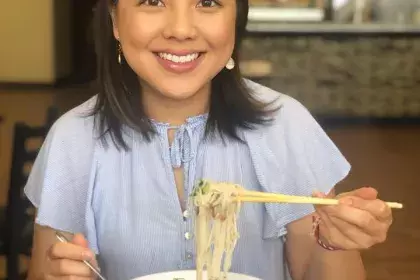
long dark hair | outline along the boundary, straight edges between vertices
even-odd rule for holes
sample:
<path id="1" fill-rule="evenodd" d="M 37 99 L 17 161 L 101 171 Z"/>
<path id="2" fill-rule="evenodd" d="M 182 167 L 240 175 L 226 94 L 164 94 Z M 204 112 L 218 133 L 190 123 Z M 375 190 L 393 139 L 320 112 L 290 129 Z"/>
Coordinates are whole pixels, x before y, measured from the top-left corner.
<path id="1" fill-rule="evenodd" d="M 95 37 L 95 46 L 97 57 L 97 80 L 99 89 L 96 106 L 92 112 L 98 125 L 102 140 L 106 143 L 108 134 L 117 148 L 129 149 L 124 139 L 124 127 L 130 127 L 141 133 L 146 141 L 150 140 L 155 132 L 141 105 L 141 87 L 133 70 L 125 63 L 119 64 L 117 58 L 118 46 L 113 34 L 113 27 L 111 12 L 118 0 L 99 0 L 95 13 L 94 29 Z M 223 136 L 227 136 L 242 142 L 237 132 L 237 128 L 252 129 L 256 125 L 269 121 L 268 112 L 265 105 L 255 99 L 245 84 L 238 65 L 239 59 L 239 47 L 246 30 L 249 6 L 248 0 L 236 0 L 237 6 L 237 11 L 235 44 L 232 57 L 236 63 L 235 69 L 230 70 L 224 69 L 213 78 L 211 85 L 210 110 L 206 127 L 206 136 L 216 132 Z"/>

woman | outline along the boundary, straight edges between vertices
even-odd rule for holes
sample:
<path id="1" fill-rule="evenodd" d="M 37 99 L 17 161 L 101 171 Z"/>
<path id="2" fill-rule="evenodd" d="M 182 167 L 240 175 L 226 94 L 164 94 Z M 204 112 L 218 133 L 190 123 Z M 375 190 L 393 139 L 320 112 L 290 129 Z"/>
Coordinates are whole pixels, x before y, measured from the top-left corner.
<path id="1" fill-rule="evenodd" d="M 62 116 L 51 129 L 32 170 L 25 192 L 37 208 L 33 253 L 28 279 L 92 279 L 94 274 L 80 261 L 97 259 L 103 274 L 111 280 L 124 280 L 159 272 L 195 268 L 193 225 L 190 210 L 186 202 L 195 182 L 202 178 L 239 184 L 248 189 L 310 196 L 315 189 L 334 196 L 333 187 L 349 173 L 349 164 L 304 107 L 296 100 L 241 78 L 238 63 L 238 48 L 245 29 L 248 9 L 248 0 L 100 0 L 96 13 L 96 43 L 100 91 L 97 96 Z M 359 251 L 384 241 L 392 219 L 391 211 L 377 198 L 375 189 L 364 188 L 342 195 L 342 203 L 337 206 L 316 208 L 322 223 L 315 226 L 317 234 L 311 235 L 314 212 L 313 206 L 292 204 L 273 205 L 247 204 L 243 206 L 238 226 L 241 236 L 235 251 L 231 270 L 266 280 L 286 279 L 286 263 L 294 280 L 309 279 L 364 279 L 365 275 Z M 61 231 L 71 239 L 72 243 L 58 243 L 55 237 L 55 231 Z"/>

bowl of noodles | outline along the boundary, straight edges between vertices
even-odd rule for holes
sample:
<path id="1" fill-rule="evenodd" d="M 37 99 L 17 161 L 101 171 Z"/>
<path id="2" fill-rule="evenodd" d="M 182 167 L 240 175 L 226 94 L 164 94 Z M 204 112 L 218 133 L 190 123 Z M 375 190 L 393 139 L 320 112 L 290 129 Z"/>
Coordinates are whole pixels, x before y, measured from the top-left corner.
<path id="1" fill-rule="evenodd" d="M 194 270 L 186 270 L 182 271 L 177 271 L 161 273 L 149 275 L 134 279 L 132 280 L 196 280 L 197 278 L 197 272 Z M 261 280 L 261 279 L 241 274 L 232 273 L 228 273 L 227 276 L 227 280 Z M 207 274 L 204 270 L 203 275 L 203 280 L 211 280 L 207 278 Z"/>

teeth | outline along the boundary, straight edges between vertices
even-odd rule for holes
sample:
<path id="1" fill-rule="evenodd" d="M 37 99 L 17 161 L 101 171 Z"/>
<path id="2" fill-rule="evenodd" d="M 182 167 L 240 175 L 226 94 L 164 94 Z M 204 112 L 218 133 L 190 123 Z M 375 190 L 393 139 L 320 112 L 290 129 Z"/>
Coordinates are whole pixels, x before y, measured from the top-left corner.
<path id="1" fill-rule="evenodd" d="M 183 63 L 190 62 L 198 58 L 199 54 L 200 53 L 194 53 L 183 56 L 178 56 L 173 54 L 167 53 L 158 53 L 159 57 L 163 58 L 163 59 L 171 61 L 177 63 Z"/>

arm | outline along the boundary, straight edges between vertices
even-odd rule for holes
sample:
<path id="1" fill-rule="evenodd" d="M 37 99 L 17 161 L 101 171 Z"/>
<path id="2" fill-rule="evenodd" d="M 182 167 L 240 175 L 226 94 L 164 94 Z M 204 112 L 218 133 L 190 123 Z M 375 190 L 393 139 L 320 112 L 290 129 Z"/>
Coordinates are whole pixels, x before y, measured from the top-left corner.
<path id="1" fill-rule="evenodd" d="M 283 96 L 279 100 L 281 107 L 273 125 L 269 127 L 266 134 L 258 137 L 251 135 L 247 140 L 254 161 L 258 163 L 256 170 L 257 176 L 263 191 L 277 193 L 310 196 L 316 187 L 321 193 L 330 193 L 331 189 L 348 176 L 351 166 L 336 146 L 306 108 L 300 103 L 294 99 Z M 359 253 L 355 251 L 330 252 L 317 245 L 315 240 L 310 234 L 312 230 L 312 220 L 310 216 L 314 211 L 313 205 L 305 204 L 267 204 L 266 206 L 269 217 L 276 222 L 277 230 L 282 231 L 285 227 L 288 233 L 285 247 L 290 269 L 294 280 L 322 280 L 337 279 L 344 280 L 349 279 L 344 268 L 340 267 L 344 263 L 352 269 L 351 280 L 357 280 L 364 279 L 363 267 Z M 325 239 L 324 233 L 329 230 L 324 222 L 320 229 L 321 238 Z M 340 248 L 346 248 L 350 246 L 341 246 L 342 237 L 336 245 L 328 241 L 329 246 L 340 245 Z M 254 149 L 265 145 L 263 149 Z M 359 234 L 353 226 L 352 230 Z M 340 221 L 340 215 L 335 215 Z M 353 246 L 357 249 L 362 246 Z"/>
<path id="2" fill-rule="evenodd" d="M 286 256 L 291 274 L 294 280 L 363 280 L 366 278 L 364 268 L 359 251 L 328 251 L 319 246 L 310 234 L 312 227 L 312 219 L 310 215 L 303 218 L 289 224 L 286 245 Z"/>
<path id="3" fill-rule="evenodd" d="M 86 216 L 93 215 L 92 210 L 87 206 L 91 191 L 90 176 L 93 164 L 95 140 L 92 117 L 82 117 L 88 112 L 91 103 L 86 103 L 61 116 L 53 125 L 43 143 L 32 168 L 24 190 L 25 194 L 37 210 L 34 231 L 32 259 L 31 257 L 28 280 L 43 279 L 48 272 L 60 276 L 64 274 L 73 276 L 80 275 L 79 271 L 86 268 L 70 260 L 77 261 L 81 258 L 77 253 L 80 249 L 80 244 L 84 247 L 86 241 L 82 234 L 89 238 L 89 230 L 95 227 L 86 221 Z M 62 233 L 72 242 L 66 243 L 59 243 L 55 235 L 55 228 L 65 232 L 82 233 L 74 235 Z M 95 234 L 92 232 L 91 244 L 92 250 L 96 252 Z"/>
<path id="4" fill-rule="evenodd" d="M 330 251 L 326 250 L 317 244 L 313 236 L 310 235 L 312 228 L 312 216 L 310 215 L 290 223 L 287 227 L 286 256 L 291 274 L 293 280 L 334 280 L 338 279 L 343 280 L 362 280 L 366 279 L 364 266 L 359 252 L 354 250 L 350 251 Z M 334 190 L 329 194 L 334 196 Z"/>
<path id="5" fill-rule="evenodd" d="M 57 241 L 55 234 L 55 230 L 50 228 L 41 226 L 39 225 L 35 225 L 34 230 L 32 253 L 29 265 L 28 280 L 38 280 L 43 279 L 46 272 L 48 257 L 47 258 L 48 251 Z M 71 240 L 73 236 L 67 233 L 61 233 L 64 235 L 70 240 Z"/>
<path id="6" fill-rule="evenodd" d="M 30 262 L 27 280 L 61 279 L 65 278 L 84 279 L 89 280 L 94 278 L 94 273 L 81 261 L 88 260 L 93 266 L 98 266 L 94 253 L 89 250 L 87 241 L 81 234 L 73 234 L 61 232 L 69 241 L 62 243 L 57 240 L 55 234 L 56 230 L 36 224 L 34 228 L 34 236 L 32 254 Z"/>

